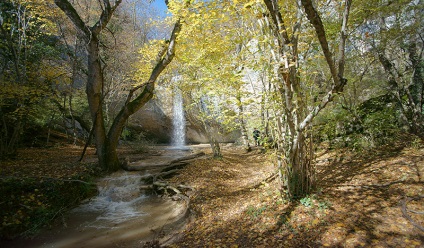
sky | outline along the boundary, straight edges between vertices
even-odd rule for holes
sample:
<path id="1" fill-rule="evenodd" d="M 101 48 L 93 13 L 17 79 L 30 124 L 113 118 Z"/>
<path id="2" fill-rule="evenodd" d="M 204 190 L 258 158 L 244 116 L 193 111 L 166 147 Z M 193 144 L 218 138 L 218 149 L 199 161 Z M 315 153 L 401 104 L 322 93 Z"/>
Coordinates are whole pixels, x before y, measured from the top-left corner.
<path id="1" fill-rule="evenodd" d="M 160 14 L 160 16 L 165 17 L 167 12 L 167 7 L 165 3 L 165 0 L 152 0 L 152 3 L 151 4 L 157 9 Z"/>

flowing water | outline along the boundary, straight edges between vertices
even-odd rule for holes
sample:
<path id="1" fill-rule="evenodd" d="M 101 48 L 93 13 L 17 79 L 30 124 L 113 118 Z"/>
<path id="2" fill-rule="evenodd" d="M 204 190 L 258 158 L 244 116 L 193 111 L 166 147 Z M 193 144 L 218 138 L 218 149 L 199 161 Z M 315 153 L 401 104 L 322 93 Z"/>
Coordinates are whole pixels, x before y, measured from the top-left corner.
<path id="1" fill-rule="evenodd" d="M 185 145 L 185 129 L 186 129 L 184 112 L 183 103 L 183 98 L 180 90 L 176 89 L 174 94 L 173 107 L 173 124 L 172 145 L 175 147 L 184 147 Z"/>
<path id="2" fill-rule="evenodd" d="M 51 230 L 46 230 L 32 240 L 16 240 L 10 244 L 6 244 L 6 247 L 47 247 L 61 248 L 104 247 L 140 247 L 142 242 L 150 241 L 158 235 L 160 231 L 170 231 L 171 228 L 177 228 L 177 223 L 182 224 L 186 211 L 186 207 L 184 203 L 154 196 L 147 196 L 140 193 L 140 184 L 141 172 L 132 172 L 120 171 L 98 181 L 99 194 L 85 203 L 74 209 L 64 219 L 63 224 L 58 228 Z"/>

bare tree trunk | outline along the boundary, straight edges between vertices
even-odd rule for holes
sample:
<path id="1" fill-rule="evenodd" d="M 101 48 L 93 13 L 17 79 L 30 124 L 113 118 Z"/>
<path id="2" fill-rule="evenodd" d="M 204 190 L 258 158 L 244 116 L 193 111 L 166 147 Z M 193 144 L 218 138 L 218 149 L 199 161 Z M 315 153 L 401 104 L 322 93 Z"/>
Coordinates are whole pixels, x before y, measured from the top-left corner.
<path id="1" fill-rule="evenodd" d="M 424 68 L 422 59 L 423 53 L 421 50 L 421 55 L 417 54 L 417 46 L 416 41 L 411 41 L 411 44 L 409 44 L 408 53 L 409 51 L 409 57 L 412 64 L 413 73 L 412 77 L 411 82 L 406 88 L 406 92 L 408 97 L 409 102 L 409 106 L 413 107 L 413 123 L 416 123 L 414 133 L 424 138 L 424 125 L 423 104 L 424 80 L 423 78 Z"/>
<path id="2" fill-rule="evenodd" d="M 213 135 L 210 138 L 210 143 L 213 153 L 213 158 L 222 158 L 222 154 L 221 152 L 220 145 L 216 138 L 215 139 Z"/>
<path id="3" fill-rule="evenodd" d="M 244 150 L 248 152 L 252 150 L 251 149 L 248 138 L 248 135 L 245 122 L 244 120 L 244 116 L 243 105 L 241 99 L 241 95 L 239 92 L 237 95 L 237 103 L 239 112 L 238 113 L 240 125 L 240 129 L 242 138 L 243 146 Z"/>

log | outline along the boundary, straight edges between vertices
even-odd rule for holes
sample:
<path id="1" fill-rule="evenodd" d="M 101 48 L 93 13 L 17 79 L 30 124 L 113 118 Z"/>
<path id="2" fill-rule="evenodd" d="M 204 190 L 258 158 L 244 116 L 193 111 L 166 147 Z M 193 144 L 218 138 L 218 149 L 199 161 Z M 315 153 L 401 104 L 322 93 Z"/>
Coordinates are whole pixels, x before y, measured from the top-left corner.
<path id="1" fill-rule="evenodd" d="M 173 174 L 177 173 L 180 170 L 178 169 L 173 169 L 175 170 L 171 170 L 158 173 L 154 174 L 148 174 L 141 177 L 140 180 L 146 183 L 152 183 L 156 182 L 158 178 L 165 178 L 169 177 Z"/>
<path id="2" fill-rule="evenodd" d="M 161 179 L 168 177 L 173 174 L 177 173 L 179 170 L 180 169 L 176 169 L 168 171 L 167 171 L 156 174 L 155 174 L 153 179 L 154 179 L 155 182 L 157 179 L 158 178 L 163 178 Z"/>
<path id="3" fill-rule="evenodd" d="M 176 173 L 185 166 L 191 161 L 198 157 L 205 155 L 205 153 L 203 152 L 198 152 L 200 153 L 192 154 L 192 155 L 177 159 L 172 162 L 167 166 L 162 169 L 161 172 L 154 174 L 148 174 L 141 177 L 141 181 L 143 181 L 146 183 L 151 183 L 155 182 L 158 178 L 166 178 Z"/>
<path id="4" fill-rule="evenodd" d="M 182 168 L 191 162 L 195 160 L 194 159 L 205 155 L 205 153 L 204 152 L 200 152 L 195 154 L 194 154 L 184 157 L 176 159 L 172 161 L 171 161 L 170 165 L 162 169 L 161 171 L 164 172 L 176 169 L 180 169 Z"/>
<path id="5" fill-rule="evenodd" d="M 188 161 L 180 161 L 182 162 L 177 162 L 168 166 L 167 166 L 160 171 L 163 172 L 164 172 L 176 169 L 181 169 L 189 163 Z"/>
<path id="6" fill-rule="evenodd" d="M 177 159 L 171 161 L 171 163 L 175 163 L 177 162 L 189 160 L 200 157 L 200 156 L 204 156 L 206 154 L 203 152 L 197 152 L 199 153 L 195 153 L 181 158 L 177 158 Z"/>
<path id="7" fill-rule="evenodd" d="M 174 159 L 164 158 L 158 158 L 154 159 L 150 158 L 145 160 L 132 163 L 130 163 L 126 160 L 123 164 L 123 169 L 127 170 L 128 171 L 142 171 L 148 169 L 154 169 L 165 170 L 160 167 L 171 168 L 174 166 L 182 166 L 186 165 L 189 161 L 194 159 L 205 155 L 205 153 L 203 152 L 199 152 L 190 155 Z M 170 170 L 172 169 L 167 169 Z"/>

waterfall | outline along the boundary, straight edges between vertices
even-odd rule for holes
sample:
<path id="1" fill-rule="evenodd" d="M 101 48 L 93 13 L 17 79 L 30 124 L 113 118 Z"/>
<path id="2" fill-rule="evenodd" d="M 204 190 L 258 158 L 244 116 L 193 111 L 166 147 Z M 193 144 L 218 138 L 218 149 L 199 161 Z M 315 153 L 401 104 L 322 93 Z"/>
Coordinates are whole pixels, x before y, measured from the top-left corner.
<path id="1" fill-rule="evenodd" d="M 173 107 L 173 128 L 172 141 L 172 145 L 176 147 L 184 147 L 185 145 L 185 119 L 183 105 L 183 98 L 180 90 L 176 89 L 174 92 Z"/>
<path id="2" fill-rule="evenodd" d="M 89 213 L 93 214 L 97 213 L 96 219 L 89 222 L 85 225 L 97 228 L 109 228 L 114 224 L 118 224 L 127 221 L 132 218 L 140 217 L 146 214 L 140 208 L 142 202 L 146 200 L 147 196 L 140 193 L 140 188 L 139 190 L 141 174 L 137 173 L 123 172 L 117 172 L 107 177 L 101 179 L 98 183 L 99 194 L 88 202 L 72 210 L 74 212 L 81 214 L 81 215 Z"/>

